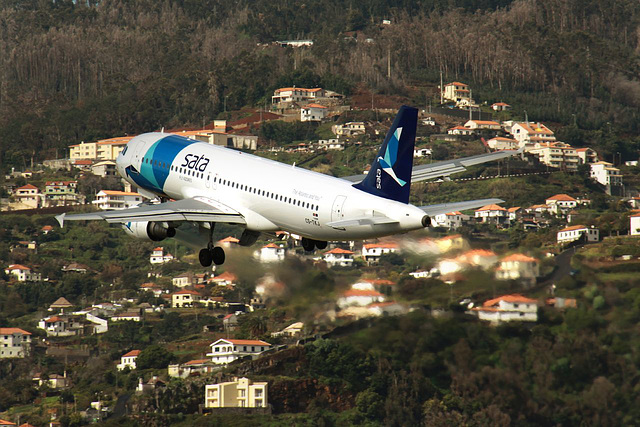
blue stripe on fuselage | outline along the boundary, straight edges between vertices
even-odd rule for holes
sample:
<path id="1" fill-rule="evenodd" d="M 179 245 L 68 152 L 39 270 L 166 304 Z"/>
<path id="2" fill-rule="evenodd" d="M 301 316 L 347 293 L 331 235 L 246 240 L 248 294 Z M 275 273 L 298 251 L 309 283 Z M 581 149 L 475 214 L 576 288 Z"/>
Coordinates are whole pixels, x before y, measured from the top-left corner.
<path id="1" fill-rule="evenodd" d="M 168 176 L 171 171 L 170 168 L 179 152 L 188 146 L 197 142 L 199 142 L 175 135 L 170 135 L 155 142 L 147 151 L 144 158 L 151 161 L 143 161 L 140 168 L 140 175 L 134 178 L 135 182 L 142 187 L 154 192 L 164 194 L 164 185 Z"/>

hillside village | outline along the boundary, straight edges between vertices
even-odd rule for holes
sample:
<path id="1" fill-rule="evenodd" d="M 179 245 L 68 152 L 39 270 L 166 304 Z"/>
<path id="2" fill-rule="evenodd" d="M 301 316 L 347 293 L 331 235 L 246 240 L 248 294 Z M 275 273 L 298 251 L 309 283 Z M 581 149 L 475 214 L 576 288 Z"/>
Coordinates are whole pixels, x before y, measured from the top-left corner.
<path id="1" fill-rule="evenodd" d="M 340 329 L 361 321 L 420 313 L 439 319 L 457 311 L 493 326 L 516 322 L 533 327 L 550 310 L 560 314 L 584 304 L 585 297 L 565 285 L 577 272 L 567 254 L 578 253 L 583 260 L 623 266 L 637 262 L 637 244 L 632 236 L 640 234 L 640 199 L 637 188 L 625 184 L 625 174 L 634 172 L 635 163 L 606 162 L 595 150 L 557 141 L 552 130 L 543 123 L 515 120 L 508 103 L 477 104 L 468 85 L 453 81 L 440 92 L 444 105 L 450 105 L 455 116 L 421 110 L 415 162 L 436 161 L 441 147 L 472 147 L 474 154 L 494 150 L 520 150 L 512 163 L 478 169 L 458 179 L 455 175 L 430 185 L 449 186 L 541 176 L 556 182 L 556 192 L 521 194 L 510 200 L 527 200 L 526 204 L 507 203 L 435 216 L 427 232 L 373 241 L 330 243 L 328 249 L 305 253 L 299 236 L 284 232 L 265 237 L 249 251 L 240 247 L 235 229 L 217 231 L 219 242 L 236 261 L 223 268 L 201 268 L 190 250 L 169 241 L 158 244 L 132 242 L 119 231 L 102 224 L 59 228 L 51 214 L 77 209 L 125 209 L 150 200 L 115 175 L 115 159 L 132 136 L 72 144 L 66 158 L 50 160 L 21 171 L 12 170 L 5 178 L 2 204 L 4 317 L 0 318 L 0 358 L 14 362 L 5 394 L 21 381 L 29 391 L 0 408 L 5 426 L 27 418 L 32 425 L 75 425 L 73 420 L 95 422 L 128 413 L 144 413 L 152 408 L 172 414 L 171 392 L 187 403 L 179 411 L 199 414 L 225 407 L 243 407 L 255 414 L 282 413 L 284 402 L 294 398 L 295 387 L 283 392 L 268 374 L 252 375 L 251 363 L 291 357 L 314 341 L 322 342 Z M 201 130 L 181 129 L 169 131 L 185 137 L 269 157 L 296 160 L 352 150 L 359 162 L 350 169 L 364 174 L 389 122 L 349 119 L 362 113 L 349 104 L 349 98 L 330 90 L 288 87 L 275 90 L 270 111 L 257 111 L 237 120 L 218 120 Z M 266 123 L 319 122 L 331 137 L 282 145 L 255 134 Z M 102 376 L 93 387 L 86 377 L 88 369 L 96 369 Z M 610 248 L 595 257 L 589 247 Z M 15 214 L 23 215 L 18 226 L 10 226 Z M 606 206 L 617 209 L 614 223 Z M 129 253 L 117 250 L 130 244 Z M 592 294 L 593 305 L 601 296 Z"/>

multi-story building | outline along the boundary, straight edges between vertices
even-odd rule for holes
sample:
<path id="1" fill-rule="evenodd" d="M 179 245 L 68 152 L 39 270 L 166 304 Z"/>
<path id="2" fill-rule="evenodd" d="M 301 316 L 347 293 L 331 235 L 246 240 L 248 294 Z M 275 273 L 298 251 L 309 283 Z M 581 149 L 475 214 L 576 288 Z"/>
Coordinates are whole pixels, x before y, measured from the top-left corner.
<path id="1" fill-rule="evenodd" d="M 511 135 L 517 140 L 519 141 L 519 147 L 521 147 L 537 143 L 546 143 L 555 142 L 556 140 L 553 130 L 552 131 L 542 123 L 518 122 L 512 124 L 510 131 Z"/>
<path id="2" fill-rule="evenodd" d="M 139 355 L 141 351 L 139 350 L 132 350 L 122 356 L 121 357 L 121 362 L 116 366 L 118 370 L 123 370 L 128 367 L 133 370 L 136 369 L 136 360 Z"/>
<path id="3" fill-rule="evenodd" d="M 590 175 L 592 179 L 605 186 L 617 186 L 622 185 L 622 175 L 620 169 L 613 167 L 613 164 L 603 161 L 598 161 L 590 165 L 591 170 Z"/>
<path id="4" fill-rule="evenodd" d="M 319 122 L 323 120 L 326 116 L 327 112 L 327 107 L 317 104 L 312 103 L 305 106 L 301 108 L 301 122 L 310 121 L 315 121 Z"/>
<path id="5" fill-rule="evenodd" d="M 539 264 L 537 259 L 523 254 L 516 253 L 502 258 L 496 271 L 496 278 L 500 280 L 517 280 L 530 285 L 534 284 L 539 274 Z"/>
<path id="6" fill-rule="evenodd" d="M 195 303 L 201 300 L 202 296 L 199 292 L 192 290 L 186 290 L 186 289 L 174 293 L 171 295 L 172 299 L 172 308 L 182 308 L 193 307 Z"/>
<path id="7" fill-rule="evenodd" d="M 366 306 L 372 303 L 383 302 L 386 300 L 386 296 L 378 291 L 369 289 L 352 289 L 345 291 L 337 301 L 337 305 L 341 308 L 345 308 L 351 306 Z"/>
<path id="8" fill-rule="evenodd" d="M 324 253 L 323 258 L 326 263 L 333 267 L 335 266 L 346 267 L 352 266 L 354 260 L 353 258 L 354 252 L 347 250 L 339 248 L 335 248 Z"/>
<path id="9" fill-rule="evenodd" d="M 537 322 L 537 301 L 517 294 L 503 296 L 486 301 L 481 307 L 477 307 L 472 309 L 478 316 L 480 320 L 486 320 L 496 324 L 511 321 L 522 321 Z"/>
<path id="10" fill-rule="evenodd" d="M 127 136 L 123 137 L 118 137 L 87 143 L 83 142 L 79 144 L 69 146 L 70 150 L 70 160 L 82 160 L 86 159 L 99 160 L 115 160 L 119 154 L 125 147 L 128 142 L 134 137 L 131 136 Z"/>
<path id="11" fill-rule="evenodd" d="M 570 171 L 576 171 L 580 162 L 580 158 L 575 149 L 568 144 L 561 142 L 537 142 L 532 145 L 525 146 L 525 151 L 537 156 L 540 162 L 549 166 Z"/>
<path id="12" fill-rule="evenodd" d="M 571 226 L 558 231 L 557 236 L 557 243 L 566 243 L 575 241 L 585 236 L 586 242 L 599 242 L 599 229 L 592 227 L 588 227 L 584 225 L 574 225 L 576 226 Z"/>
<path id="13" fill-rule="evenodd" d="M 165 253 L 163 247 L 157 247 L 153 249 L 149 260 L 151 264 L 163 264 L 172 261 L 175 257 L 169 253 Z M 183 286 L 191 284 L 192 283 L 188 283 Z"/>
<path id="14" fill-rule="evenodd" d="M 288 103 L 293 102 L 303 102 L 316 100 L 325 96 L 325 91 L 321 88 L 315 88 L 311 89 L 303 88 L 290 87 L 288 88 L 280 88 L 275 90 L 272 99 L 272 104 Z"/>
<path id="15" fill-rule="evenodd" d="M 134 192 L 129 192 L 110 190 L 102 190 L 96 194 L 96 199 L 91 203 L 103 210 L 121 210 L 137 206 L 143 201 L 143 197 L 141 194 Z"/>
<path id="16" fill-rule="evenodd" d="M 27 184 L 16 189 L 13 195 L 17 203 L 21 204 L 25 208 L 38 209 L 42 204 L 42 195 L 37 187 L 31 184 Z"/>
<path id="17" fill-rule="evenodd" d="M 629 218 L 630 220 L 630 235 L 640 235 L 640 212 L 632 214 Z"/>
<path id="18" fill-rule="evenodd" d="M 594 163 L 598 161 L 598 156 L 596 151 L 587 147 L 582 148 L 578 148 L 575 150 L 579 158 L 580 164 L 587 164 Z"/>
<path id="19" fill-rule="evenodd" d="M 332 132 L 339 137 L 349 137 L 354 136 L 361 135 L 365 134 L 365 126 L 364 122 L 348 122 L 346 123 L 332 126 Z"/>
<path id="20" fill-rule="evenodd" d="M 45 183 L 45 189 L 44 196 L 46 206 L 64 206 L 78 204 L 79 202 L 79 196 L 77 187 L 78 185 L 78 181 L 50 181 Z"/>
<path id="21" fill-rule="evenodd" d="M 31 268 L 22 265 L 16 264 L 12 264 L 5 269 L 5 274 L 13 276 L 20 282 L 41 281 L 41 274 L 33 271 Z"/>
<path id="22" fill-rule="evenodd" d="M 556 214 L 562 214 L 567 212 L 576 208 L 579 202 L 574 198 L 566 194 L 556 194 L 556 195 L 549 197 L 545 202 L 548 207 L 548 210 Z"/>
<path id="23" fill-rule="evenodd" d="M 468 85 L 464 83 L 454 81 L 445 85 L 442 91 L 442 96 L 444 100 L 453 101 L 457 103 L 472 103 L 470 95 L 470 90 Z"/>
<path id="24" fill-rule="evenodd" d="M 31 343 L 31 333 L 19 328 L 0 328 L 0 359 L 9 358 L 23 358 L 29 354 Z"/>
<path id="25" fill-rule="evenodd" d="M 519 148 L 519 143 L 516 139 L 501 137 L 495 137 L 488 140 L 487 144 L 491 149 L 498 150 L 515 150 Z"/>
<path id="26" fill-rule="evenodd" d="M 464 127 L 471 129 L 478 130 L 501 130 L 501 124 L 495 121 L 479 120 L 470 120 L 465 123 Z"/>
<path id="27" fill-rule="evenodd" d="M 253 382 L 246 378 L 234 378 L 233 381 L 215 384 L 205 385 L 205 408 L 239 407 L 256 408 L 266 408 L 268 405 L 268 382 Z"/>
<path id="28" fill-rule="evenodd" d="M 285 256 L 285 248 L 274 243 L 269 243 L 261 248 L 259 251 L 256 251 L 256 257 L 262 262 L 278 262 L 284 260 Z"/>
<path id="29" fill-rule="evenodd" d="M 509 218 L 507 209 L 495 204 L 491 204 L 482 207 L 475 211 L 475 218 L 480 218 L 481 222 L 486 223 L 493 223 L 497 225 L 509 225 Z"/>
<path id="30" fill-rule="evenodd" d="M 454 212 L 449 213 L 436 215 L 431 218 L 432 225 L 435 227 L 444 227 L 453 230 L 458 228 L 462 226 L 463 220 L 463 214 L 458 211 Z"/>
<path id="31" fill-rule="evenodd" d="M 271 349 L 272 345 L 264 341 L 258 340 L 226 339 L 219 339 L 211 344 L 210 343 L 211 351 L 207 355 L 215 364 L 227 364 L 246 356 L 256 357 L 267 350 Z"/>
<path id="32" fill-rule="evenodd" d="M 362 255 L 365 261 L 369 263 L 374 263 L 378 262 L 381 256 L 385 254 L 391 253 L 395 253 L 398 249 L 398 244 L 394 242 L 388 242 L 384 243 L 378 243 L 364 244 L 362 250 Z"/>

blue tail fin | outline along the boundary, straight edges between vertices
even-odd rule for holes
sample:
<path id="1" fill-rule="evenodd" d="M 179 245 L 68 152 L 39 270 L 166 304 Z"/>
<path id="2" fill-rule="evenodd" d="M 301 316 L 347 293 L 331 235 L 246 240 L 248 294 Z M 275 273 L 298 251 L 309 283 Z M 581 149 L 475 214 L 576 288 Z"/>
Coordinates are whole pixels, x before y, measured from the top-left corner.
<path id="1" fill-rule="evenodd" d="M 354 184 L 354 187 L 374 195 L 401 202 L 408 203 L 410 189 L 418 110 L 407 106 L 402 106 L 389 130 L 377 156 L 364 180 L 358 184 Z"/>

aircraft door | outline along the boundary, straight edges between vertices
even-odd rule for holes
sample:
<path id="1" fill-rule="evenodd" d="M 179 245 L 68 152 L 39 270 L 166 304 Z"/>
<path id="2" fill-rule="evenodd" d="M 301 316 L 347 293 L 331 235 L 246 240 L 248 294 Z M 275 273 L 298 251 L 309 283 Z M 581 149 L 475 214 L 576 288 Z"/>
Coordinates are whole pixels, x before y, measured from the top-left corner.
<path id="1" fill-rule="evenodd" d="M 333 204 L 331 219 L 333 221 L 337 221 L 343 218 L 344 216 L 343 208 L 346 198 L 346 196 L 345 196 L 339 195 L 341 196 L 337 196 Z"/>

